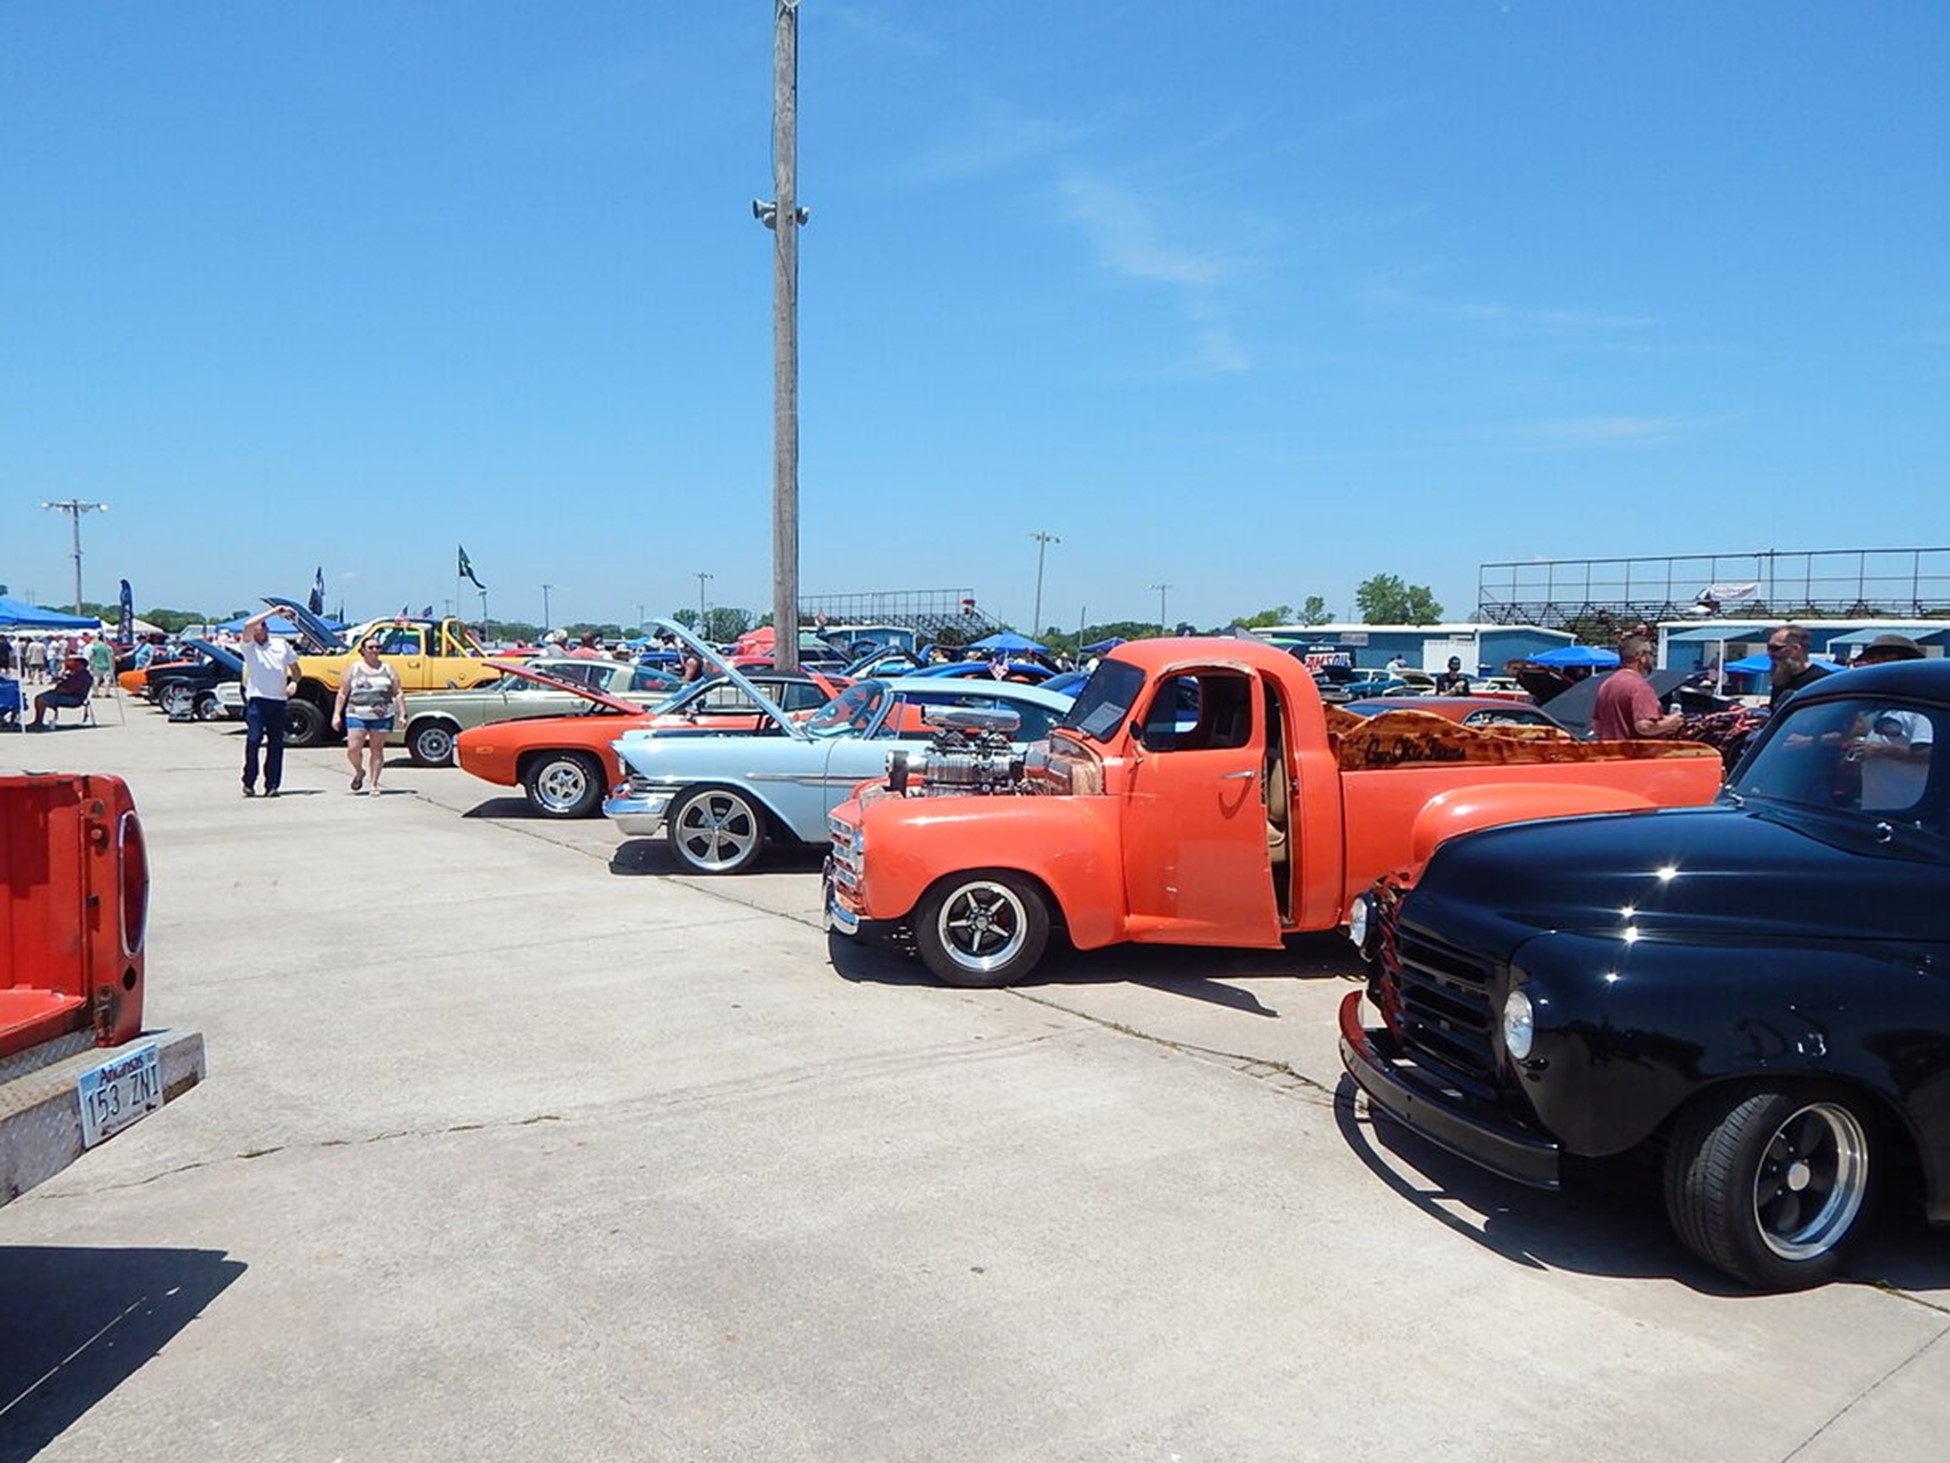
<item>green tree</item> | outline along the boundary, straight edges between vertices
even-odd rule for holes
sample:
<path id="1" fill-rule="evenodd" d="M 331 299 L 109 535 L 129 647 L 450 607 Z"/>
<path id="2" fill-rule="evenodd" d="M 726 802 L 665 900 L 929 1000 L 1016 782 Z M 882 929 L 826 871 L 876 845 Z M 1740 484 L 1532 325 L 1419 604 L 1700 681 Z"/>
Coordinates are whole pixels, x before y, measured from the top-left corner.
<path id="1" fill-rule="evenodd" d="M 1283 604 L 1259 611 L 1250 616 L 1240 617 L 1234 622 L 1246 628 L 1260 628 L 1294 623 L 1295 612 L 1291 606 Z"/>
<path id="2" fill-rule="evenodd" d="M 1317 594 L 1307 596 L 1304 601 L 1297 622 L 1309 626 L 1322 625 L 1330 622 L 1332 617 L 1322 596 Z"/>
<path id="3" fill-rule="evenodd" d="M 1437 623 L 1442 619 L 1442 609 L 1426 586 L 1406 585 L 1398 575 L 1376 574 L 1357 587 L 1355 598 L 1365 623 L 1419 625 Z"/>
<path id="4" fill-rule="evenodd" d="M 714 644 L 728 643 L 736 640 L 752 628 L 752 617 L 750 611 L 743 608 L 719 605 L 710 607 L 703 619 L 702 638 Z"/>
<path id="5" fill-rule="evenodd" d="M 696 609 L 687 606 L 678 608 L 672 611 L 669 618 L 686 629 L 695 632 L 701 617 Z"/>

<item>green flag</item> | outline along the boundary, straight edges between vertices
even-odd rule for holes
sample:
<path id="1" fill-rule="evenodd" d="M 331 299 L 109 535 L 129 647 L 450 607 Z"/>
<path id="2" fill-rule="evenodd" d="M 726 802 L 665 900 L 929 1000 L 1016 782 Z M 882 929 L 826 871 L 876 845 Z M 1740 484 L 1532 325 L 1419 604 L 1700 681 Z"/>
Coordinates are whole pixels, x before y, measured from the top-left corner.
<path id="1" fill-rule="evenodd" d="M 472 582 L 477 589 L 485 590 L 485 586 L 479 581 L 463 546 L 458 546 L 458 574 Z"/>

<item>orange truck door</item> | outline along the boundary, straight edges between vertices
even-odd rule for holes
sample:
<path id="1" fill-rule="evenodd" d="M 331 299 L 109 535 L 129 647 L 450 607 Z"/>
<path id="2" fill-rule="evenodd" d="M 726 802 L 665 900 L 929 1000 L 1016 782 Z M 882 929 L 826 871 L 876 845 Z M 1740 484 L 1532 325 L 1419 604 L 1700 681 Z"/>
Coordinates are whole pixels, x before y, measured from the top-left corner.
<path id="1" fill-rule="evenodd" d="M 1129 916 L 1129 937 L 1132 941 L 1266 947 L 1279 944 L 1280 928 L 1269 859 L 1267 814 L 1263 788 L 1265 731 L 1257 678 L 1232 669 L 1180 673 L 1161 679 L 1144 716 L 1123 809 L 1122 864 Z"/>

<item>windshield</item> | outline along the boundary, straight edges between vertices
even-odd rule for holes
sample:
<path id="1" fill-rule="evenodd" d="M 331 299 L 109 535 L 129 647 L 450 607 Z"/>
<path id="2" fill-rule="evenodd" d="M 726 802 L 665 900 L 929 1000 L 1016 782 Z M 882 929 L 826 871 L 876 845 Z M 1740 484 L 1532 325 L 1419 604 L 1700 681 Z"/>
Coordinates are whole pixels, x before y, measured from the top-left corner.
<path id="1" fill-rule="evenodd" d="M 856 683 L 815 713 L 804 723 L 805 731 L 816 737 L 831 737 L 845 735 L 863 735 L 872 724 L 887 696 L 888 689 L 884 682 L 870 679 Z"/>
<path id="2" fill-rule="evenodd" d="M 1740 798 L 1767 799 L 1820 809 L 1871 814 L 1878 819 L 1910 823 L 1939 832 L 1946 832 L 1946 779 L 1933 770 L 1933 746 L 1945 712 L 1938 708 L 1863 698 L 1791 705 L 1727 790 Z"/>
<path id="3" fill-rule="evenodd" d="M 1107 743 L 1130 717 L 1136 697 L 1144 684 L 1144 673 L 1136 667 L 1122 661 L 1106 660 L 1101 662 L 1086 683 L 1070 711 L 1061 722 L 1062 727 L 1101 743 Z"/>

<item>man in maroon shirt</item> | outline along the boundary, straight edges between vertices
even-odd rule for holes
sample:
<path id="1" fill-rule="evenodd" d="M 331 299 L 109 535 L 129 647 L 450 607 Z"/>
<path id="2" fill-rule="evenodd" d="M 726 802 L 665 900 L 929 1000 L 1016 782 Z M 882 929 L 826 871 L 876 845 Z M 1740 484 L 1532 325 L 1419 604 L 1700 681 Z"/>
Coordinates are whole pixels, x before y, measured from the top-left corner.
<path id="1" fill-rule="evenodd" d="M 1619 644 L 1620 668 L 1605 679 L 1598 689 L 1592 724 L 1594 737 L 1599 740 L 1620 740 L 1669 737 L 1681 727 L 1682 713 L 1661 714 L 1661 704 L 1646 675 L 1656 659 L 1648 638 L 1628 634 Z"/>

